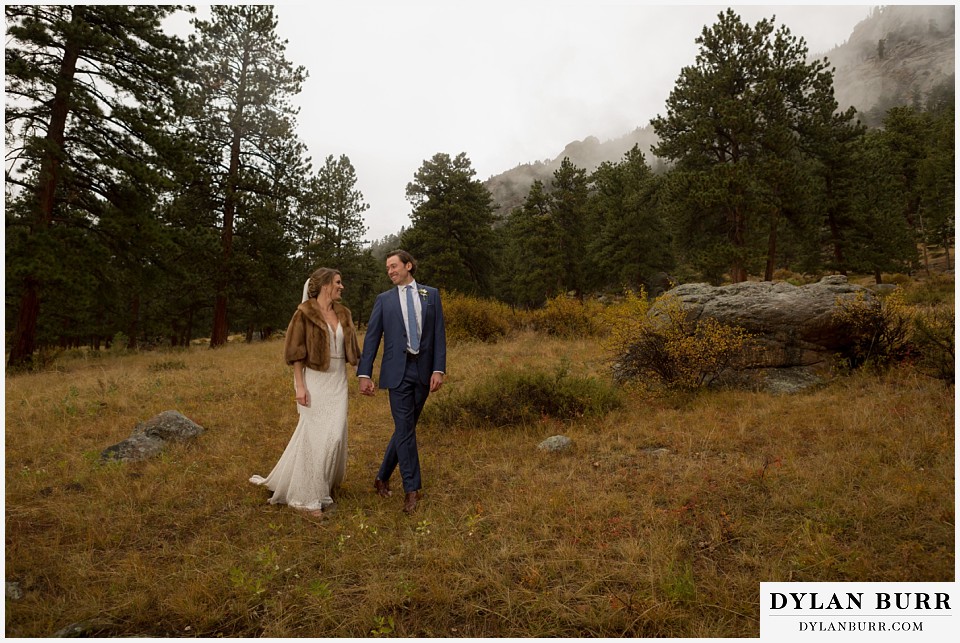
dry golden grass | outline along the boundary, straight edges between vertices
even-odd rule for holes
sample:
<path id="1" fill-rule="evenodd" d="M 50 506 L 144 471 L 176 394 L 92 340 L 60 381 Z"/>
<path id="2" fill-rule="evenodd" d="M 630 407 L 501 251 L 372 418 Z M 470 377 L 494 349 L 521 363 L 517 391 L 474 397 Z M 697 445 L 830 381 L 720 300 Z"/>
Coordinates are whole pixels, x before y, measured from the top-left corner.
<path id="1" fill-rule="evenodd" d="M 278 459 L 296 423 L 291 370 L 282 364 L 280 342 L 181 352 L 64 360 L 51 372 L 11 376 L 6 379 L 6 580 L 20 583 L 24 597 L 6 602 L 6 635 L 21 637 L 47 636 L 72 623 L 99 618 L 101 634 L 125 636 L 589 636 L 758 637 L 760 581 L 952 581 L 954 566 L 954 412 L 952 387 L 905 370 L 843 378 L 816 392 L 784 397 L 729 391 L 660 398 L 625 395 L 623 407 L 604 417 L 564 423 L 548 419 L 510 429 L 426 424 L 419 431 L 425 497 L 415 516 L 400 513 L 400 498 L 381 499 L 372 493 L 372 481 L 391 430 L 387 395 L 360 399 L 351 380 L 349 470 L 337 511 L 320 522 L 266 501 L 269 493 L 246 482 L 251 473 L 266 474 Z M 604 356 L 594 341 L 562 340 L 521 333 L 492 346 L 476 343 L 450 347 L 448 384 L 436 397 L 452 395 L 507 367 L 553 368 L 566 361 L 572 374 L 605 376 Z M 166 409 L 178 409 L 208 430 L 191 444 L 171 446 L 156 460 L 138 464 L 97 464 L 100 450 L 127 437 L 134 425 Z M 540 440 L 559 432 L 574 439 L 574 450 L 552 456 L 536 450 Z"/>

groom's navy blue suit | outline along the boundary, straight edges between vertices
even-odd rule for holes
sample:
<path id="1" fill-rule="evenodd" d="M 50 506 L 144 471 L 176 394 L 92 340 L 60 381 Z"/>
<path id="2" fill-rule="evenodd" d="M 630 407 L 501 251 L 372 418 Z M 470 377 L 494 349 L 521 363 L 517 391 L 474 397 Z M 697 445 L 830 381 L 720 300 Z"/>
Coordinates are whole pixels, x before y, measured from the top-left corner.
<path id="1" fill-rule="evenodd" d="M 431 376 L 435 372 L 444 373 L 446 368 L 446 345 L 444 319 L 438 289 L 417 284 L 414 296 L 419 298 L 421 307 L 419 353 L 412 356 L 408 351 L 408 339 L 400 301 L 401 291 L 395 286 L 377 297 L 369 320 L 357 372 L 358 376 L 372 377 L 373 366 L 382 337 L 384 350 L 380 373 L 379 388 L 388 389 L 395 429 L 387 448 L 377 478 L 386 483 L 399 463 L 404 491 L 408 493 L 421 489 L 420 469 L 415 430 L 417 422 L 429 392 Z"/>

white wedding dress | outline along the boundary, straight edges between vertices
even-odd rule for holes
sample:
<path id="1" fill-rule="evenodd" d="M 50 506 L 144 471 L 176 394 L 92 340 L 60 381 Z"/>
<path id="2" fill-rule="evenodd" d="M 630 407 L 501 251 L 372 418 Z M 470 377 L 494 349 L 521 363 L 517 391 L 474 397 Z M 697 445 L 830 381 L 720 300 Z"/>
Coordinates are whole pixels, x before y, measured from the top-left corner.
<path id="1" fill-rule="evenodd" d="M 266 479 L 256 474 L 249 479 L 252 483 L 265 486 L 274 492 L 268 502 L 310 511 L 327 509 L 334 504 L 332 494 L 344 480 L 347 460 L 347 423 L 348 393 L 343 329 L 339 323 L 336 332 L 327 324 L 330 341 L 330 364 L 327 372 L 304 368 L 304 378 L 309 397 L 309 407 L 298 404 L 299 422 L 279 461 Z"/>

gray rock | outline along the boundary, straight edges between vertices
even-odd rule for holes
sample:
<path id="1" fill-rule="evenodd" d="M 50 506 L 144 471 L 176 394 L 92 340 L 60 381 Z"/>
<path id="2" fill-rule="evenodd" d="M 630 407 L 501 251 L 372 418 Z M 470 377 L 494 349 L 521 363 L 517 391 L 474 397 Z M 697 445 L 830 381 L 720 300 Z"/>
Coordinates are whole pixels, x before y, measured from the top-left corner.
<path id="1" fill-rule="evenodd" d="M 6 581 L 6 585 L 5 589 L 6 593 L 5 598 L 11 600 L 20 600 L 23 596 L 23 591 L 19 583 L 15 582 Z"/>
<path id="2" fill-rule="evenodd" d="M 719 287 L 702 284 L 685 284 L 668 291 L 680 298 L 693 319 L 711 317 L 725 324 L 741 326 L 754 335 L 761 350 L 757 352 L 755 363 L 757 367 L 786 368 L 824 363 L 837 353 L 853 343 L 850 327 L 836 319 L 839 301 L 854 299 L 861 295 L 869 301 L 875 296 L 863 286 L 849 284 L 845 275 L 831 275 L 814 284 L 797 286 L 784 282 L 746 282 Z"/>
<path id="3" fill-rule="evenodd" d="M 651 456 L 659 457 L 667 455 L 671 453 L 670 449 L 663 447 L 648 447 L 643 449 L 643 452 Z"/>
<path id="4" fill-rule="evenodd" d="M 160 413 L 149 420 L 137 424 L 130 437 L 121 442 L 106 448 L 101 454 L 100 462 L 117 461 L 141 461 L 154 457 L 160 453 L 168 442 L 181 442 L 197 437 L 203 433 L 204 429 L 177 411 L 168 410 Z"/>
<path id="5" fill-rule="evenodd" d="M 560 452 L 572 448 L 572 440 L 566 436 L 558 435 L 547 438 L 538 445 L 538 449 L 549 452 Z"/>
<path id="6" fill-rule="evenodd" d="M 96 618 L 72 624 L 61 629 L 52 636 L 55 638 L 87 638 L 109 634 L 113 626 L 113 622 L 103 619 Z"/>
<path id="7" fill-rule="evenodd" d="M 817 372 L 817 366 L 796 366 L 794 367 L 751 369 L 737 371 L 729 371 L 722 374 L 718 381 L 722 385 L 735 388 L 760 391 L 775 394 L 794 394 L 817 388 L 825 384 L 827 380 L 824 376 Z"/>

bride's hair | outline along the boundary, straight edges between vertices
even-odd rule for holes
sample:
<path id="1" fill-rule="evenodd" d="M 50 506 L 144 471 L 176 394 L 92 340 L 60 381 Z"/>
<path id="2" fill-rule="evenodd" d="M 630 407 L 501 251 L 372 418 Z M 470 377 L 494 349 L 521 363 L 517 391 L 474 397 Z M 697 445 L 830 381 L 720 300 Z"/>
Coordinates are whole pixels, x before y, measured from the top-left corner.
<path id="1" fill-rule="evenodd" d="M 328 285 L 333 282 L 335 276 L 342 275 L 339 271 L 334 269 L 321 267 L 314 271 L 309 278 L 307 292 L 309 298 L 313 299 L 317 297 L 322 287 Z"/>

